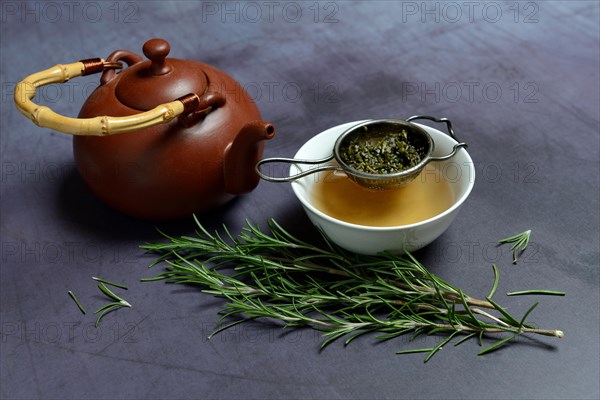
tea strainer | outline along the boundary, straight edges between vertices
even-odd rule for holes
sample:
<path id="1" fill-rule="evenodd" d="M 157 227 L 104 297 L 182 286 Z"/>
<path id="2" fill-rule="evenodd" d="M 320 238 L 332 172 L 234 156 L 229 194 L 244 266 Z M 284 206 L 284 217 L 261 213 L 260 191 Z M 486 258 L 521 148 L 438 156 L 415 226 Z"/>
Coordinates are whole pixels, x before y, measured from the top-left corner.
<path id="1" fill-rule="evenodd" d="M 460 148 L 466 148 L 467 144 L 458 140 L 455 136 L 450 119 L 440 118 L 424 115 L 415 115 L 404 120 L 394 119 L 381 119 L 365 121 L 353 126 L 342 133 L 335 142 L 332 154 L 324 159 L 309 160 L 274 157 L 261 160 L 256 164 L 255 169 L 257 173 L 262 179 L 272 182 L 290 182 L 314 173 L 331 170 L 344 172 L 352 180 L 365 188 L 382 190 L 399 188 L 415 179 L 430 161 L 443 161 L 452 158 Z M 341 154 L 357 138 L 361 140 L 379 138 L 402 130 L 406 131 L 406 141 L 418 152 L 420 160 L 416 165 L 403 170 L 391 173 L 372 173 L 357 169 L 344 160 Z M 432 156 L 436 144 L 426 130 L 410 122 L 419 119 L 429 120 L 440 123 L 446 123 L 448 134 L 457 142 L 449 154 L 442 156 Z M 275 177 L 265 174 L 260 167 L 269 163 L 283 163 L 317 165 L 317 167 L 308 169 L 299 173 L 284 177 Z"/>

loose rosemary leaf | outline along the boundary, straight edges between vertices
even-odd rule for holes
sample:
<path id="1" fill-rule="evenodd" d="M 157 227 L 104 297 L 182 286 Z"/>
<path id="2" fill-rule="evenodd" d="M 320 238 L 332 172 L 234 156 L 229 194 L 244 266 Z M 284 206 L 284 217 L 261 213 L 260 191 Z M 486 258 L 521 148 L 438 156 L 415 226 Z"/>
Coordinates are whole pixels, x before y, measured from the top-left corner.
<path id="1" fill-rule="evenodd" d="M 75 303 L 79 309 L 81 313 L 85 315 L 86 313 L 86 311 L 82 304 L 80 302 L 72 291 L 68 291 L 68 293 L 71 298 Z"/>
<path id="2" fill-rule="evenodd" d="M 96 277 L 92 277 L 93 280 L 109 285 L 126 290 L 128 290 L 128 287 L 124 285 L 116 283 L 100 278 Z"/>
<path id="3" fill-rule="evenodd" d="M 497 243 L 501 244 L 508 243 L 513 243 L 510 249 L 513 251 L 513 264 L 517 264 L 518 258 L 524 251 L 526 249 L 530 239 L 531 230 L 527 230 L 518 234 L 502 239 Z"/>
<path id="4" fill-rule="evenodd" d="M 125 307 L 131 308 L 131 304 L 111 291 L 105 284 L 105 282 L 117 287 L 121 287 L 123 285 L 116 285 L 94 277 L 94 280 L 99 281 L 98 288 L 109 298 L 114 301 L 103 306 L 96 310 L 94 314 L 99 314 L 96 320 L 95 326 L 98 327 L 103 317 L 107 314 L 117 309 Z"/>

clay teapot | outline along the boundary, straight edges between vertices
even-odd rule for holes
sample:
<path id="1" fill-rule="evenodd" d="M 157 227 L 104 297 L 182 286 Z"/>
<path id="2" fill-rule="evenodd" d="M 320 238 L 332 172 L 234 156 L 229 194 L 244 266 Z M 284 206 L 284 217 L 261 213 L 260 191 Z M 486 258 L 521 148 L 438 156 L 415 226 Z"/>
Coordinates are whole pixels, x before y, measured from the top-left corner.
<path id="1" fill-rule="evenodd" d="M 143 53 L 149 60 L 127 50 L 116 50 L 105 59 L 90 59 L 54 67 L 27 77 L 16 86 L 14 96 L 17 108 L 37 125 L 75 135 L 73 139 L 74 158 L 81 176 L 96 195 L 112 207 L 133 216 L 149 219 L 174 219 L 206 211 L 223 204 L 237 195 L 253 190 L 260 180 L 253 167 L 262 155 L 264 140 L 271 139 L 275 133 L 273 125 L 262 120 L 257 106 L 242 86 L 221 70 L 200 62 L 168 58 L 170 47 L 164 39 L 151 39 L 144 44 Z M 84 103 L 78 118 L 65 117 L 32 102 L 36 87 L 52 83 L 61 83 L 71 78 L 101 72 L 100 84 Z M 116 74 L 123 62 L 129 66 Z"/>

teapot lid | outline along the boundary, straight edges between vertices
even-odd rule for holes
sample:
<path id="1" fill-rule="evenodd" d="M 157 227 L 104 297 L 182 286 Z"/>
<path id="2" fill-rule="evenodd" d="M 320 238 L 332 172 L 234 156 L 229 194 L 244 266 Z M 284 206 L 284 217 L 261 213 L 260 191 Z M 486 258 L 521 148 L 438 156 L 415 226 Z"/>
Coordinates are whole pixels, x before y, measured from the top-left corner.
<path id="1" fill-rule="evenodd" d="M 115 89 L 117 99 L 123 104 L 131 108 L 143 111 L 150 110 L 158 105 L 172 101 L 190 93 L 200 95 L 205 92 L 207 85 L 207 77 L 197 64 L 191 61 L 167 58 L 170 50 L 170 44 L 164 39 L 155 38 L 147 41 L 143 47 L 143 53 L 150 60 L 133 65 L 120 73 L 121 78 Z"/>

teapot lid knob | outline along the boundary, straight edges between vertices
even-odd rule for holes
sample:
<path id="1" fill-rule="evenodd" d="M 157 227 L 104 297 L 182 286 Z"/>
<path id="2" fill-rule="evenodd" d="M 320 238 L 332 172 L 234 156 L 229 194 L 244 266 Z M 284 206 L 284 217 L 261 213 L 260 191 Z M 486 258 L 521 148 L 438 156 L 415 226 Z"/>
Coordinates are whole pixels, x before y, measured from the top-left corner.
<path id="1" fill-rule="evenodd" d="M 147 40 L 147 42 L 143 46 L 143 53 L 152 63 L 150 67 L 151 74 L 154 76 L 164 75 L 171 71 L 171 67 L 165 60 L 170 51 L 170 45 L 166 40 L 158 38 Z"/>
<path id="2" fill-rule="evenodd" d="M 118 79 L 115 89 L 115 95 L 120 103 L 135 110 L 147 111 L 157 106 L 177 99 L 191 93 L 202 95 L 208 88 L 208 79 L 203 69 L 203 64 L 197 62 L 167 57 L 170 51 L 170 45 L 165 39 L 154 38 L 147 41 L 143 46 L 143 52 L 149 60 L 139 62 L 128 67 L 117 75 Z"/>

